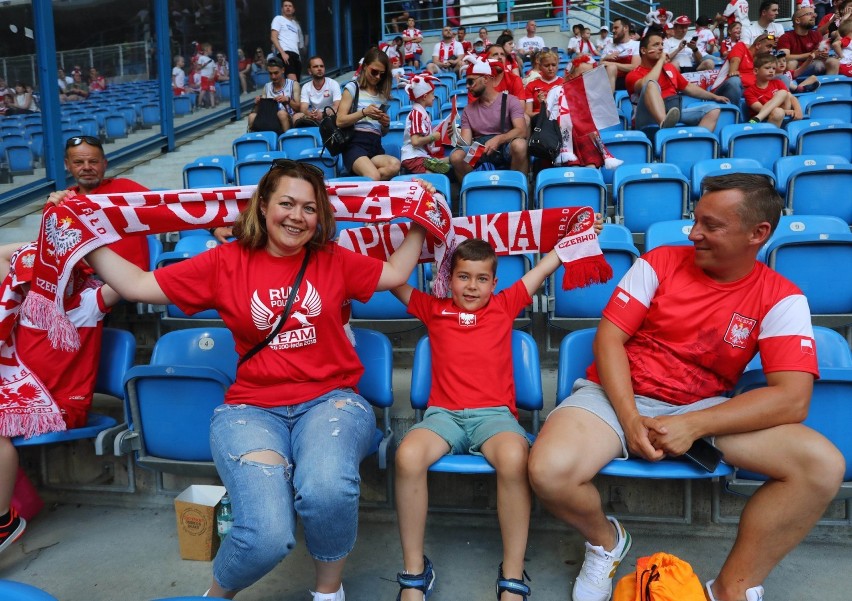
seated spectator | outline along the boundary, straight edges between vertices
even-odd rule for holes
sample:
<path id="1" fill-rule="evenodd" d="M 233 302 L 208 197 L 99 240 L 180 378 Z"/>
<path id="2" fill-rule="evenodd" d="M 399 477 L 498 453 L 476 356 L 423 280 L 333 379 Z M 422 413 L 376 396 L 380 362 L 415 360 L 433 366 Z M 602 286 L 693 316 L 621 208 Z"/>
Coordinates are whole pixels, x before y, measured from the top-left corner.
<path id="1" fill-rule="evenodd" d="M 326 107 L 330 107 L 337 112 L 341 98 L 341 89 L 339 84 L 333 79 L 325 77 L 325 69 L 323 57 L 313 56 L 308 59 L 308 69 L 311 76 L 311 81 L 307 83 L 301 88 L 300 103 L 300 112 L 304 117 L 303 122 L 298 124 L 298 128 L 311 125 L 318 126 Z"/>
<path id="2" fill-rule="evenodd" d="M 525 102 L 527 116 L 531 118 L 538 114 L 542 105 L 546 100 L 548 92 L 554 87 L 563 84 L 563 78 L 557 75 L 558 65 L 558 56 L 556 52 L 548 49 L 538 53 L 537 57 L 537 65 L 540 77 L 531 81 L 526 85 L 525 90 L 526 101 Z"/>
<path id="3" fill-rule="evenodd" d="M 536 35 L 537 27 L 535 20 L 528 20 L 526 27 L 526 35 L 519 39 L 517 45 L 517 52 L 519 56 L 526 60 L 531 60 L 533 53 L 541 51 L 546 47 L 544 40 L 541 36 Z"/>
<path id="4" fill-rule="evenodd" d="M 401 152 L 401 164 L 409 173 L 422 174 L 428 171 L 440 173 L 448 173 L 450 164 L 443 157 L 442 135 L 440 131 L 433 131 L 429 109 L 435 101 L 434 85 L 436 80 L 432 76 L 422 75 L 415 75 L 405 87 L 407 93 L 412 102 L 412 109 L 407 117 L 405 127 Z"/>
<path id="5" fill-rule="evenodd" d="M 230 73 L 229 64 L 224 54 L 220 53 L 216 55 L 215 76 L 215 81 L 218 83 L 225 83 L 230 81 Z"/>
<path id="6" fill-rule="evenodd" d="M 271 79 L 264 87 L 262 93 L 255 98 L 255 110 L 248 115 L 248 125 L 249 131 L 275 131 L 280 134 L 289 130 L 292 125 L 292 117 L 300 107 L 300 86 L 297 82 L 284 76 L 283 62 L 277 58 L 267 60 L 267 71 Z M 261 102 L 264 98 L 274 100 L 276 104 L 275 116 L 280 127 L 280 132 L 271 119 L 267 119 L 265 115 L 258 120 L 258 116 L 266 112 L 261 107 Z"/>
<path id="7" fill-rule="evenodd" d="M 712 59 L 712 55 L 718 50 L 718 43 L 716 35 L 711 27 L 713 21 L 708 17 L 700 14 L 696 19 L 696 28 L 695 33 L 698 37 L 697 42 L 698 49 L 701 55 L 702 59 Z"/>
<path id="8" fill-rule="evenodd" d="M 98 73 L 98 70 L 94 67 L 90 67 L 89 72 L 89 80 L 88 84 L 90 93 L 97 93 L 105 91 L 107 87 L 107 83 L 104 77 Z"/>
<path id="9" fill-rule="evenodd" d="M 434 45 L 432 56 L 432 62 L 427 65 L 427 70 L 431 73 L 436 74 L 442 72 L 448 72 L 458 74 L 463 63 L 464 51 L 461 44 L 454 39 L 451 26 L 444 26 L 442 30 L 442 39 Z"/>
<path id="10" fill-rule="evenodd" d="M 566 48 L 566 53 L 570 59 L 572 57 L 579 52 L 579 45 L 582 40 L 582 34 L 584 27 L 581 23 L 577 23 L 572 26 L 572 31 L 574 35 L 570 38 Z"/>
<path id="11" fill-rule="evenodd" d="M 691 20 L 685 14 L 676 18 L 673 23 L 673 36 L 664 39 L 664 50 L 669 61 L 681 72 L 688 72 L 711 69 L 715 67 L 715 60 L 710 56 L 703 55 L 698 46 L 699 37 L 697 33 L 688 40 L 686 36 Z"/>
<path id="12" fill-rule="evenodd" d="M 502 94 L 495 91 L 494 80 L 500 66 L 494 61 L 476 60 L 468 70 L 466 84 L 475 100 L 468 103 L 462 115 L 460 135 L 464 144 L 469 146 L 476 142 L 484 146 L 484 154 L 478 161 L 490 163 L 497 169 L 511 169 L 527 174 L 529 169 L 529 161 L 527 151 L 527 128 L 523 102 L 511 94 Z M 467 146 L 454 149 L 450 157 L 450 163 L 453 167 L 458 181 L 462 181 L 465 175 L 474 169 L 466 159 L 468 152 Z"/>
<path id="13" fill-rule="evenodd" d="M 238 58 L 238 73 L 242 94 L 255 89 L 254 81 L 251 77 L 252 67 L 252 61 L 247 58 L 242 48 L 237 48 Z"/>
<path id="14" fill-rule="evenodd" d="M 828 56 L 828 43 L 823 44 L 823 37 L 818 31 L 814 29 L 816 12 L 813 7 L 803 7 L 796 10 L 793 16 L 793 30 L 785 32 L 778 40 L 777 45 L 779 50 L 784 51 L 787 56 L 788 67 L 795 70 L 799 62 L 805 60 L 810 56 L 812 60 L 810 65 L 802 75 L 837 74 L 839 69 L 839 62 L 837 58 Z"/>
<path id="15" fill-rule="evenodd" d="M 744 93 L 747 105 L 749 109 L 752 123 L 768 122 L 780 127 L 786 116 L 796 120 L 803 118 L 802 111 L 797 98 L 787 88 L 784 82 L 775 78 L 777 63 L 776 57 L 770 53 L 762 53 L 755 56 L 755 84 L 746 88 Z"/>
<path id="16" fill-rule="evenodd" d="M 32 90 L 28 85 L 20 81 L 15 82 L 14 97 L 14 103 L 12 107 L 15 111 L 8 111 L 8 114 L 23 114 L 35 112 L 39 110 L 33 95 Z"/>
<path id="17" fill-rule="evenodd" d="M 738 23 L 735 23 L 728 28 L 728 36 L 721 41 L 719 49 L 721 58 L 726 59 L 732 48 L 740 41 L 742 29 L 742 24 Z"/>
<path id="18" fill-rule="evenodd" d="M 5 79 L 0 76 L 0 96 L 5 97 L 7 94 L 12 93 L 13 89 L 8 87 Z"/>
<path id="19" fill-rule="evenodd" d="M 650 125 L 658 125 L 662 128 L 672 127 L 680 121 L 686 125 L 702 127 L 714 131 L 720 112 L 717 103 L 728 103 L 730 99 L 715 94 L 687 81 L 671 64 L 667 64 L 662 39 L 658 34 L 650 34 L 640 41 L 641 64 L 626 76 L 626 87 L 635 106 L 634 120 L 636 129 L 641 129 Z M 680 108 L 680 93 L 711 102 L 695 104 L 684 109 Z"/>
<path id="20" fill-rule="evenodd" d="M 819 88 L 820 83 L 816 75 L 807 76 L 800 84 L 796 81 L 807 68 L 810 62 L 810 57 L 805 61 L 800 63 L 799 67 L 795 70 L 788 70 L 787 65 L 786 53 L 776 51 L 775 54 L 777 60 L 776 73 L 775 78 L 781 80 L 790 92 L 809 92 L 814 91 Z M 843 74 L 843 64 L 841 58 L 841 74 Z M 837 53 L 839 57 L 842 53 Z"/>
<path id="21" fill-rule="evenodd" d="M 664 8 L 660 7 L 647 13 L 645 19 L 645 27 L 643 33 L 643 37 L 652 31 L 656 32 L 665 38 L 665 34 L 673 20 L 674 16 L 672 12 Z"/>
<path id="22" fill-rule="evenodd" d="M 72 71 L 72 82 L 66 86 L 65 94 L 68 101 L 75 101 L 87 99 L 89 95 L 89 87 L 82 79 L 82 74 L 79 70 Z"/>
<path id="23" fill-rule="evenodd" d="M 265 54 L 262 48 L 258 47 L 255 52 L 252 63 L 251 73 L 253 78 L 257 75 L 266 71 L 266 63 L 267 59 Z"/>
<path id="24" fill-rule="evenodd" d="M 456 39 L 462 46 L 464 53 L 466 54 L 473 51 L 473 45 L 470 41 L 465 39 L 466 37 L 466 28 L 463 26 L 459 26 L 456 31 Z"/>
<path id="25" fill-rule="evenodd" d="M 852 18 L 842 22 L 838 30 L 839 34 L 832 44 L 834 50 L 839 59 L 839 73 L 847 77 L 852 77 Z"/>
<path id="26" fill-rule="evenodd" d="M 526 96 L 522 79 L 515 75 L 507 66 L 505 52 L 501 46 L 495 44 L 489 47 L 486 51 L 486 57 L 489 61 L 496 62 L 499 66 L 499 71 L 495 76 L 493 82 L 496 93 L 505 91 L 519 99 L 522 103 L 526 101 Z M 475 98 L 469 88 L 468 95 L 468 104 L 476 99 Z"/>
<path id="27" fill-rule="evenodd" d="M 754 65 L 754 57 L 759 53 L 775 51 L 776 39 L 773 34 L 762 34 L 756 38 L 752 44 L 748 45 L 741 41 L 736 44 L 728 54 L 728 58 L 711 90 L 727 97 L 733 105 L 738 106 L 743 96 L 743 90 L 755 83 Z M 727 65 L 727 72 L 726 77 L 724 73 Z"/>
<path id="28" fill-rule="evenodd" d="M 504 33 L 497 38 L 496 45 L 502 47 L 504 54 L 504 68 L 508 71 L 519 77 L 521 76 L 519 66 L 519 62 L 515 54 L 514 47 L 514 40 L 511 33 Z"/>
<path id="29" fill-rule="evenodd" d="M 478 40 L 475 41 L 474 44 L 478 41 L 482 43 L 483 47 L 484 48 L 490 45 L 491 43 L 488 37 L 488 30 L 484 27 L 480 27 L 478 31 Z"/>
<path id="30" fill-rule="evenodd" d="M 755 258 L 777 226 L 784 204 L 769 177 L 738 173 L 704 178 L 689 239 L 694 246 L 661 246 L 641 256 L 622 279 L 603 312 L 594 343 L 594 363 L 547 419 L 530 453 L 529 472 L 532 489 L 546 509 L 578 530 L 586 541 L 584 562 L 573 588 L 573 599 L 603 601 L 612 595 L 612 578 L 630 550 L 632 538 L 616 518 L 605 515 L 593 478 L 613 459 L 633 455 L 652 461 L 684 454 L 698 438 L 717 445 L 728 464 L 766 475 L 769 480 L 747 501 L 739 521 L 737 537 L 716 578 L 706 583 L 707 599 L 722 601 L 763 600 L 764 583 L 775 566 L 801 542 L 837 495 L 845 468 L 843 456 L 825 437 L 802 424 L 808 413 L 814 378 L 818 376 L 816 353 L 797 349 L 815 349 L 808 300 L 796 286 Z M 758 351 L 769 386 L 731 397 L 727 395 Z"/>
<path id="31" fill-rule="evenodd" d="M 640 62 L 639 43 L 631 39 L 630 35 L 629 22 L 623 18 L 615 18 L 612 25 L 613 48 L 610 53 L 602 56 L 600 62 L 606 68 L 612 91 L 624 88 L 624 78 L 626 74 L 636 68 Z"/>
<path id="32" fill-rule="evenodd" d="M 598 40 L 595 42 L 595 46 L 598 56 L 605 56 L 612 53 L 614 49 L 612 39 L 609 35 L 609 29 L 605 26 L 601 26 L 598 36 Z"/>
<path id="33" fill-rule="evenodd" d="M 584 28 L 582 34 L 581 41 L 578 47 L 579 54 L 585 54 L 596 57 L 599 56 L 597 49 L 591 38 L 592 32 L 590 28 Z"/>
<path id="34" fill-rule="evenodd" d="M 392 69 L 399 69 L 403 68 L 405 56 L 404 42 L 402 36 L 395 36 L 384 50 L 390 61 Z"/>
<path id="35" fill-rule="evenodd" d="M 52 400 L 67 428 L 78 428 L 86 424 L 93 397 L 100 351 L 103 320 L 108 310 L 121 299 L 111 287 L 100 285 L 92 276 L 92 270 L 82 262 L 76 265 L 65 292 L 64 303 L 68 318 L 79 336 L 80 347 L 75 351 L 54 347 L 45 329 L 36 324 L 20 310 L 7 331 L 4 327 L 4 351 L 14 350 L 15 365 L 5 364 L 2 383 L 21 379 L 21 370 L 29 371 L 36 376 L 44 390 L 44 396 L 37 389 L 38 413 L 21 413 L 14 418 L 16 422 L 47 414 L 42 403 Z M 24 533 L 26 522 L 11 505 L 18 466 L 18 454 L 10 438 L 27 433 L 20 423 L 17 433 L 3 421 L 5 436 L 0 435 L 0 554 Z M 0 246 L 0 275 L 4 299 L 15 299 L 17 309 L 29 293 L 38 246 L 32 243 L 19 248 L 15 245 Z M 26 399 L 18 399 L 22 407 L 26 407 Z"/>
<path id="36" fill-rule="evenodd" d="M 187 92 L 186 75 L 183 69 L 185 65 L 185 60 L 183 56 L 178 55 L 173 58 L 172 81 L 172 90 L 174 96 L 184 96 Z"/>
<path id="37" fill-rule="evenodd" d="M 59 68 L 57 74 L 57 81 L 59 89 L 60 99 L 64 101 L 65 97 L 65 90 L 68 84 L 73 83 L 73 77 L 67 76 L 62 68 Z"/>
<path id="38" fill-rule="evenodd" d="M 842 21 L 852 18 L 852 0 L 834 0 L 834 12 L 825 15 L 820 21 L 818 27 L 818 32 L 823 36 L 832 34 L 838 30 Z"/>
<path id="39" fill-rule="evenodd" d="M 354 134 L 342 157 L 345 168 L 354 174 L 368 177 L 375 181 L 387 181 L 400 172 L 400 160 L 385 153 L 381 140 L 390 124 L 390 117 L 385 111 L 391 91 L 392 77 L 390 71 L 390 63 L 386 54 L 374 47 L 369 49 L 362 60 L 363 67 L 356 80 L 346 84 L 343 89 L 336 122 L 339 127 L 347 127 L 354 126 Z M 357 90 L 358 102 L 354 112 L 350 112 Z"/>

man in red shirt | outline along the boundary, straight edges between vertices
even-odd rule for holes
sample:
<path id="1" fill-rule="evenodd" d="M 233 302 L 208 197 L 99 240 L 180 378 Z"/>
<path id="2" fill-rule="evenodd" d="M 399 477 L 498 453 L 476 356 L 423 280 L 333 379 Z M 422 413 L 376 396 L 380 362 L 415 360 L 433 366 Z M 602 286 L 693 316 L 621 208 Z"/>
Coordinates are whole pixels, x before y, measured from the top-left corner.
<path id="1" fill-rule="evenodd" d="M 544 506 L 554 515 L 576 528 L 587 539 L 584 564 L 574 584 L 573 601 L 606 601 L 611 597 L 612 579 L 631 547 L 631 537 L 616 518 L 605 516 L 593 478 L 609 461 L 632 454 L 650 461 L 683 454 L 700 438 L 712 439 L 728 464 L 768 475 L 768 481 L 748 501 L 739 521 L 737 537 L 717 577 L 706 584 L 709 601 L 763 600 L 763 582 L 778 563 L 806 536 L 838 492 L 845 468 L 843 456 L 826 438 L 801 423 L 807 417 L 814 379 L 819 376 L 809 307 L 805 297 L 796 286 L 755 258 L 777 225 L 784 205 L 769 177 L 737 173 L 705 178 L 689 239 L 694 246 L 661 246 L 640 257 L 620 281 L 605 309 L 594 342 L 594 364 L 574 384 L 573 391 L 549 416 L 532 448 L 529 464 L 530 484 Z M 732 396 L 726 396 L 759 350 L 768 386 Z"/>
<path id="2" fill-rule="evenodd" d="M 807 76 L 817 74 L 837 74 L 839 70 L 839 61 L 835 58 L 829 58 L 827 45 L 822 49 L 823 36 L 818 30 L 814 29 L 816 16 L 814 6 L 808 6 L 797 9 L 793 17 L 793 30 L 785 33 L 778 39 L 778 48 L 786 53 L 788 68 L 795 70 L 799 62 L 810 56 L 814 60 L 801 76 Z"/>
<path id="3" fill-rule="evenodd" d="M 717 103 L 728 103 L 730 99 L 712 93 L 694 84 L 688 82 L 672 64 L 667 62 L 668 58 L 663 49 L 663 39 L 658 33 L 650 33 L 640 40 L 640 65 L 626 75 L 625 85 L 635 104 L 635 127 L 639 129 L 651 125 L 659 125 L 663 128 L 673 126 L 680 121 L 687 125 L 697 125 L 714 131 L 720 112 Z M 695 104 L 685 109 L 680 108 L 679 93 L 712 102 Z"/>
<path id="4" fill-rule="evenodd" d="M 741 42 L 736 43 L 727 55 L 727 61 L 720 74 L 721 78 L 726 65 L 728 70 L 727 75 L 723 81 L 711 89 L 729 98 L 732 104 L 738 106 L 743 95 L 743 91 L 755 83 L 754 64 L 754 58 L 757 53 L 770 52 L 775 50 L 777 40 L 774 34 L 762 34 L 757 37 L 751 45 Z"/>
<path id="5" fill-rule="evenodd" d="M 105 178 L 107 163 L 101 142 L 96 138 L 88 136 L 75 136 L 67 141 L 65 151 L 65 165 L 77 184 L 68 189 L 74 192 L 87 195 L 92 194 L 100 194 L 148 191 L 146 187 L 132 180 L 123 178 Z M 146 271 L 150 270 L 150 263 L 147 236 L 140 234 L 122 239 L 108 246 L 115 252 Z"/>
<path id="6" fill-rule="evenodd" d="M 802 119 L 802 110 L 797 98 L 789 90 L 785 82 L 775 78 L 777 58 L 768 52 L 755 56 L 755 67 L 756 83 L 745 90 L 746 103 L 752 116 L 751 122 L 768 122 L 780 127 L 785 117 L 789 116 L 793 119 Z"/>

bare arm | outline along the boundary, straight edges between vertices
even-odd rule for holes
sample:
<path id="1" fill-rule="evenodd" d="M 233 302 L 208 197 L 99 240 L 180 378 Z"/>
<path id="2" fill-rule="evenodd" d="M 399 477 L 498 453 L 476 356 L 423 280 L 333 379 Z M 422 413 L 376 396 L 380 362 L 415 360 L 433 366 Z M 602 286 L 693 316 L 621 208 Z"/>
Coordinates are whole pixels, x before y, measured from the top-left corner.
<path id="1" fill-rule="evenodd" d="M 604 316 L 599 324 L 594 341 L 594 356 L 601 382 L 623 428 L 627 442 L 630 451 L 652 461 L 661 459 L 664 455 L 663 451 L 653 447 L 650 440 L 651 432 L 657 435 L 666 434 L 665 429 L 660 427 L 658 421 L 652 418 L 645 418 L 640 415 L 636 406 L 627 354 L 624 345 L 631 337 Z"/>
<path id="2" fill-rule="evenodd" d="M 278 31 L 272 28 L 270 36 L 273 47 L 281 57 L 285 63 L 289 63 L 289 58 L 285 51 L 281 47 L 279 43 L 278 36 Z"/>
<path id="3" fill-rule="evenodd" d="M 663 434 L 655 434 L 654 445 L 670 455 L 682 455 L 695 440 L 701 437 L 752 432 L 786 424 L 799 423 L 806 419 L 813 387 L 813 376 L 805 372 L 786 371 L 767 374 L 767 386 L 748 391 L 714 407 L 682 415 L 657 418 L 667 431 Z"/>
<path id="4" fill-rule="evenodd" d="M 742 58 L 737 56 L 729 58 L 729 77 L 739 76 L 739 68 Z"/>
<path id="5" fill-rule="evenodd" d="M 107 247 L 102 247 L 93 251 L 85 257 L 101 279 L 117 292 L 121 297 L 133 302 L 142 302 L 154 304 L 169 304 L 170 300 L 161 289 L 155 277 L 153 272 L 144 271 L 135 265 L 119 256 Z"/>
<path id="6" fill-rule="evenodd" d="M 402 303 L 407 306 L 410 300 L 411 294 L 414 289 L 411 285 L 406 283 L 401 286 L 396 287 L 391 289 L 392 294 Z"/>
<path id="7" fill-rule="evenodd" d="M 342 92 L 342 97 L 337 114 L 336 121 L 338 127 L 348 127 L 353 125 L 365 117 L 370 117 L 379 120 L 384 113 L 375 105 L 369 105 L 363 109 L 350 114 L 349 112 L 352 106 L 354 98 L 347 88 Z"/>
<path id="8" fill-rule="evenodd" d="M 11 265 L 10 261 L 12 256 L 15 251 L 26 243 L 24 242 L 17 243 L 11 243 L 0 246 L 0 281 L 2 281 L 10 271 Z"/>
<path id="9" fill-rule="evenodd" d="M 375 291 L 381 291 L 399 287 L 405 284 L 419 260 L 425 238 L 425 229 L 418 224 L 413 224 L 400 247 L 388 258 L 384 265 Z"/>
<path id="10" fill-rule="evenodd" d="M 706 90 L 695 84 L 690 83 L 689 85 L 682 90 L 686 95 L 706 100 L 722 103 L 730 103 L 729 99 L 726 97 L 714 94 Z"/>

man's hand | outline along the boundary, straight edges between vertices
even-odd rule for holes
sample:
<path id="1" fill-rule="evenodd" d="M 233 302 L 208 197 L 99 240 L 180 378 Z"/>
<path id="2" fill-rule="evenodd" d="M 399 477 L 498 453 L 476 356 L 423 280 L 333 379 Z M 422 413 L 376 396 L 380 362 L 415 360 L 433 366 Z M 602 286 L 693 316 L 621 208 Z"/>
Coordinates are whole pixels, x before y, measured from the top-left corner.
<path id="1" fill-rule="evenodd" d="M 500 145 L 497 139 L 499 136 L 494 136 L 488 140 L 483 144 L 486 154 L 490 154 L 497 151 Z"/>
<path id="2" fill-rule="evenodd" d="M 661 416 L 656 419 L 657 423 L 663 428 L 663 432 L 654 431 L 650 433 L 650 438 L 651 442 L 656 449 L 663 451 L 666 455 L 673 456 L 678 456 L 682 455 L 691 447 L 693 443 L 699 436 L 690 425 L 690 423 L 686 416 L 681 415 L 679 416 Z"/>
<path id="3" fill-rule="evenodd" d="M 711 94 L 711 100 L 715 101 L 715 102 L 724 104 L 728 104 L 731 102 L 730 101 L 727 97 L 713 94 Z"/>
<path id="4" fill-rule="evenodd" d="M 67 190 L 62 190 L 60 191 L 52 192 L 47 199 L 47 203 L 50 203 L 56 206 L 60 205 L 65 199 L 74 196 L 74 192 Z"/>
<path id="5" fill-rule="evenodd" d="M 638 414 L 626 424 L 622 424 L 629 452 L 650 461 L 658 461 L 665 456 L 664 451 L 656 448 L 652 441 L 652 436 L 656 437 L 667 433 L 666 428 L 661 425 L 657 418 L 644 417 Z"/>

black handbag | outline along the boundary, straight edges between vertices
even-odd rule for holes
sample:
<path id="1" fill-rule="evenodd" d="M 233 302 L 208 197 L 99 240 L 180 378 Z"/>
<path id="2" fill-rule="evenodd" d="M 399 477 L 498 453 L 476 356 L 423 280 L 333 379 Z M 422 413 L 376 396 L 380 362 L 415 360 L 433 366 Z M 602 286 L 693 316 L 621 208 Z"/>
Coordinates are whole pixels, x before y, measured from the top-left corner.
<path id="1" fill-rule="evenodd" d="M 344 128 L 338 126 L 336 120 L 336 113 L 332 107 L 325 107 L 323 110 L 323 116 L 319 125 L 320 134 L 323 146 L 323 152 L 327 151 L 330 156 L 337 156 L 344 152 L 354 133 L 354 125 Z M 358 108 L 359 89 L 356 82 L 356 89 L 350 109 L 349 114 L 357 112 Z"/>
<path id="2" fill-rule="evenodd" d="M 531 134 L 528 141 L 528 152 L 529 156 L 544 160 L 554 161 L 559 154 L 562 143 L 561 131 L 557 121 L 549 119 L 547 113 L 547 107 L 542 103 L 541 109 L 532 127 Z"/>

